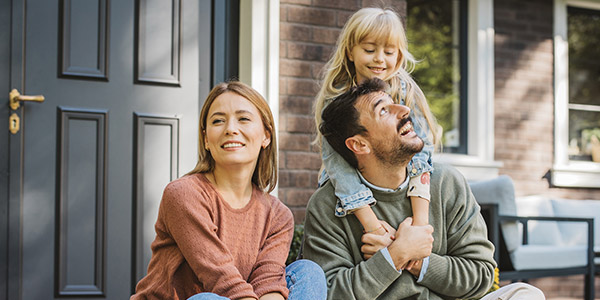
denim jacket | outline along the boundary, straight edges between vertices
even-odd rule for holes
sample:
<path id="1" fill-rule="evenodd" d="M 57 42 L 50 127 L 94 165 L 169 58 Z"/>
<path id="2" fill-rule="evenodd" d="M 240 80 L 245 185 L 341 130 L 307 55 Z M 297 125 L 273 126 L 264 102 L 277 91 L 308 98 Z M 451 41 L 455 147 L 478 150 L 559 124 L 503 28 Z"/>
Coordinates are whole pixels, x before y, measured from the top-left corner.
<path id="1" fill-rule="evenodd" d="M 323 139 L 321 150 L 324 169 L 319 179 L 319 186 L 322 186 L 327 180 L 331 180 L 335 190 L 335 194 L 338 199 L 335 211 L 335 215 L 341 217 L 345 216 L 349 211 L 369 205 L 374 205 L 376 201 L 370 189 L 363 184 L 357 174 L 358 170 L 350 166 L 348 162 L 335 151 L 325 139 Z M 421 110 L 416 106 L 411 109 L 409 116 L 413 119 L 413 128 L 416 134 L 423 140 L 424 144 L 423 150 L 415 155 L 409 163 L 407 169 L 409 175 L 412 179 L 424 173 L 433 171 L 431 158 L 434 148 L 433 144 L 426 133 L 430 130 Z M 400 104 L 405 105 L 404 99 L 406 96 L 406 84 L 402 80 L 402 97 Z"/>

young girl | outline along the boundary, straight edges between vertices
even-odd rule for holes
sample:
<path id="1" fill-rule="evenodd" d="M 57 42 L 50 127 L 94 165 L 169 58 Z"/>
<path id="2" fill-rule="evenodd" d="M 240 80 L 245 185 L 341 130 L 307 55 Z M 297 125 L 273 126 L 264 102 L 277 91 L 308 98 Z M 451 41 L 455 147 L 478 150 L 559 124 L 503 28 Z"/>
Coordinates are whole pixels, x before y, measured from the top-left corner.
<path id="1" fill-rule="evenodd" d="M 317 96 L 315 107 L 316 125 L 320 127 L 322 110 L 332 99 L 345 92 L 351 87 L 362 82 L 366 79 L 377 77 L 387 82 L 390 87 L 389 93 L 396 103 L 407 105 L 411 110 L 410 115 L 413 120 L 414 130 L 424 142 L 424 149 L 414 156 L 408 167 L 409 183 L 408 196 L 410 197 L 413 210 L 413 225 L 427 225 L 428 221 L 430 194 L 429 187 L 429 175 L 432 170 L 431 155 L 440 136 L 439 127 L 429 108 L 423 93 L 409 74 L 416 62 L 407 49 L 407 39 L 400 19 L 396 13 L 388 9 L 372 8 L 363 8 L 353 14 L 344 26 L 337 42 L 335 52 L 324 68 L 323 84 Z M 321 145 L 324 169 L 319 182 L 321 186 L 328 178 L 332 181 L 338 201 L 335 214 L 341 217 L 347 214 L 355 214 L 363 226 L 365 233 L 385 234 L 386 230 L 369 206 L 376 203 L 371 191 L 361 182 L 356 171 L 338 154 L 330 146 L 318 133 L 317 140 Z"/>

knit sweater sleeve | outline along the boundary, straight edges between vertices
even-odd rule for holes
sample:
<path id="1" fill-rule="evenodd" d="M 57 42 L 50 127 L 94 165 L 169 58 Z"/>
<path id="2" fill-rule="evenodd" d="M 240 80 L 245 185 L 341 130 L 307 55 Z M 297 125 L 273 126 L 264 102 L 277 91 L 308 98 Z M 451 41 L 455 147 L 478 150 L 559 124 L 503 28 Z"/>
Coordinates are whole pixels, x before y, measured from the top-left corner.
<path id="1" fill-rule="evenodd" d="M 271 204 L 271 217 L 266 225 L 269 227 L 265 241 L 258 253 L 253 269 L 248 281 L 254 288 L 255 293 L 260 297 L 268 293 L 279 292 L 287 299 L 289 291 L 286 286 L 285 273 L 285 262 L 289 253 L 290 245 L 293 235 L 293 216 L 290 210 L 277 199 L 267 195 Z"/>
<path id="2" fill-rule="evenodd" d="M 210 197 L 201 186 L 194 185 L 195 181 L 189 180 L 187 181 L 176 181 L 169 184 L 165 190 L 160 206 L 159 221 L 161 217 L 165 227 L 176 243 L 187 262 L 203 286 L 203 290 L 208 291 L 232 299 L 236 299 L 244 297 L 251 297 L 258 298 L 250 284 L 245 281 L 233 263 L 233 258 L 227 247 L 217 236 L 217 227 L 214 223 L 211 214 Z"/>
<path id="3" fill-rule="evenodd" d="M 326 276 L 328 288 L 328 299 L 375 299 L 385 292 L 396 279 L 400 278 L 400 274 L 379 251 L 372 257 L 365 261 L 360 257 L 356 257 L 353 253 L 357 253 L 361 243 L 359 240 L 355 240 L 353 235 L 346 234 L 352 231 L 345 222 L 345 218 L 337 218 L 330 212 L 335 203 L 335 199 L 332 185 L 329 183 L 314 194 L 309 201 L 305 223 L 304 257 L 314 261 L 322 267 Z"/>
<path id="4" fill-rule="evenodd" d="M 475 200 L 465 179 L 453 168 L 444 165 L 442 172 L 441 180 L 432 182 L 432 191 L 436 191 L 437 195 L 431 195 L 442 199 L 446 216 L 445 228 L 447 239 L 447 252 L 443 255 L 431 253 L 429 266 L 426 274 L 420 284 L 439 294 L 459 298 L 466 298 L 479 297 L 486 293 L 493 284 L 495 263 L 493 259 L 493 246 L 487 239 L 487 230 L 478 205 Z"/>

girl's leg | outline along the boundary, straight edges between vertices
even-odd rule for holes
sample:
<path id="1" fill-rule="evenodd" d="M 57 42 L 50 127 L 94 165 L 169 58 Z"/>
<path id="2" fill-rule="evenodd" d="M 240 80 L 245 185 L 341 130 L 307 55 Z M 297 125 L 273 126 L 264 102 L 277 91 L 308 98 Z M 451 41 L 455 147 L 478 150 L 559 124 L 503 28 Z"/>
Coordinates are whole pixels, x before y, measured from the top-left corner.
<path id="1" fill-rule="evenodd" d="M 212 293 L 199 293 L 187 299 L 188 300 L 229 300 L 228 298 L 220 296 L 216 294 Z"/>
<path id="2" fill-rule="evenodd" d="M 286 267 L 286 279 L 289 292 L 288 300 L 319 300 L 327 298 L 327 289 L 325 276 L 321 267 L 312 261 L 304 259 L 300 259 L 292 263 Z"/>

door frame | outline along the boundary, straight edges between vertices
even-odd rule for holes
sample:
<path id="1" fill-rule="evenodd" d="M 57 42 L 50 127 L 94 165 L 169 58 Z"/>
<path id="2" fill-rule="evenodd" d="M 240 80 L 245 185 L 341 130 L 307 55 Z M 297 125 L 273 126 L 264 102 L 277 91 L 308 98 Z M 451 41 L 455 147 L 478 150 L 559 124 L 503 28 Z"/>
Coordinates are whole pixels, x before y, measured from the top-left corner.
<path id="1" fill-rule="evenodd" d="M 3 233 L 1 235 L 3 244 L 0 248 L 0 252 L 3 256 L 1 260 L 2 264 L 0 279 L 0 299 L 21 299 L 21 278 L 22 246 L 21 224 L 22 206 L 22 159 L 23 133 L 22 129 L 15 134 L 8 133 L 6 142 L 0 149 L 0 156 L 5 158 L 0 165 L 8 171 L 0 174 L 0 191 L 2 195 L 0 202 L 2 214 L 6 214 L 5 222 L 1 222 L 0 229 Z M 3 67 L 8 67 L 8 85 L 2 88 L 4 103 L 0 119 L 4 131 L 6 131 L 8 122 L 8 116 L 14 112 L 21 120 L 22 125 L 25 108 L 23 106 L 15 111 L 8 109 L 8 91 L 16 87 L 22 94 L 26 92 L 23 79 L 24 55 L 24 17 L 25 13 L 24 0 L 3 0 L 1 4 L 3 12 L 7 14 L 8 30 L 3 29 L 2 36 L 8 35 L 9 53 L 1 59 Z"/>

